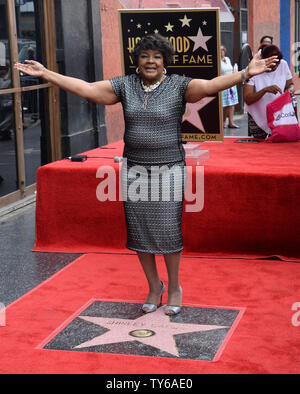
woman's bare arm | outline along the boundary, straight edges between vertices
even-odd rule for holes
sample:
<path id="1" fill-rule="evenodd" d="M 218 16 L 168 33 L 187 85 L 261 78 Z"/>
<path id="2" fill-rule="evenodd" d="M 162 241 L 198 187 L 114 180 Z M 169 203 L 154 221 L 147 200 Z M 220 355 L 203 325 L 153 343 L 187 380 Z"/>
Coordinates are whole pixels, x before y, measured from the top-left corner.
<path id="1" fill-rule="evenodd" d="M 17 63 L 15 66 L 19 71 L 32 76 L 44 79 L 62 89 L 74 94 L 92 101 L 99 104 L 110 105 L 117 103 L 118 99 L 109 80 L 91 83 L 81 80 L 81 79 L 65 76 L 47 69 L 41 64 L 35 61 L 27 61 L 27 64 Z"/>
<path id="2" fill-rule="evenodd" d="M 259 91 L 257 93 L 255 90 L 255 86 L 246 84 L 244 87 L 243 96 L 245 101 L 247 105 L 249 105 L 253 104 L 258 101 L 267 93 L 271 93 L 275 95 L 278 93 L 282 94 L 282 90 L 276 85 L 267 86 Z"/>
<path id="3" fill-rule="evenodd" d="M 289 90 L 291 93 L 292 94 L 296 93 L 295 92 L 295 87 L 293 81 L 293 79 L 290 79 L 286 81 L 285 91 Z"/>
<path id="4" fill-rule="evenodd" d="M 211 80 L 193 79 L 188 85 L 185 97 L 186 101 L 194 103 L 205 97 L 213 95 L 220 91 L 225 90 L 243 81 L 241 72 L 235 72 L 237 73 L 230 74 L 223 76 L 217 77 Z"/>
<path id="5" fill-rule="evenodd" d="M 209 96 L 215 94 L 220 91 L 225 90 L 242 82 L 254 76 L 262 73 L 267 71 L 271 71 L 271 67 L 278 62 L 277 55 L 266 59 L 260 59 L 261 51 L 259 51 L 254 57 L 247 68 L 243 79 L 243 72 L 237 72 L 223 76 L 220 76 L 210 80 L 195 79 L 190 82 L 187 88 L 185 98 L 187 102 L 196 102 L 200 100 L 204 97 Z"/>

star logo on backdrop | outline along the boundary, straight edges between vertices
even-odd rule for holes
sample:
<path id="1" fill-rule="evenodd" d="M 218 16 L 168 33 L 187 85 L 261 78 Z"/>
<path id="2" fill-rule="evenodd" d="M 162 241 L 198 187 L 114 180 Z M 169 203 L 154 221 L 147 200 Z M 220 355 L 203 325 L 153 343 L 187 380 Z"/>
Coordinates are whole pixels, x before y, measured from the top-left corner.
<path id="1" fill-rule="evenodd" d="M 188 19 L 186 14 L 183 19 L 179 19 L 182 23 L 182 27 L 186 26 L 190 27 L 190 23 L 192 20 L 193 19 Z"/>
<path id="2" fill-rule="evenodd" d="M 189 103 L 186 107 L 186 111 L 183 117 L 183 121 L 187 121 L 197 128 L 201 130 L 202 132 L 206 133 L 206 131 L 203 125 L 200 115 L 199 116 L 199 111 L 216 98 L 214 97 L 206 97 L 204 98 L 198 102 L 193 104 Z"/>
<path id="3" fill-rule="evenodd" d="M 166 28 L 166 32 L 170 31 L 173 32 L 174 25 L 171 25 L 170 21 L 167 26 L 166 24 L 164 27 Z"/>
<path id="4" fill-rule="evenodd" d="M 207 41 L 208 41 L 214 36 L 204 36 L 200 27 L 199 28 L 197 36 L 189 36 L 188 38 L 193 41 L 194 41 L 194 45 L 193 52 L 195 52 L 198 48 L 202 48 L 206 51 L 208 52 Z"/>
<path id="5" fill-rule="evenodd" d="M 171 322 L 169 316 L 165 315 L 163 308 L 158 308 L 155 312 L 144 315 L 135 319 L 124 319 L 90 316 L 79 316 L 79 318 L 107 329 L 107 332 L 75 347 L 74 349 L 79 349 L 102 345 L 126 342 L 137 341 L 149 346 L 151 346 L 168 353 L 179 358 L 179 354 L 175 340 L 174 335 L 209 331 L 214 330 L 227 329 L 228 326 L 207 325 L 199 324 L 189 324 L 181 322 Z"/>

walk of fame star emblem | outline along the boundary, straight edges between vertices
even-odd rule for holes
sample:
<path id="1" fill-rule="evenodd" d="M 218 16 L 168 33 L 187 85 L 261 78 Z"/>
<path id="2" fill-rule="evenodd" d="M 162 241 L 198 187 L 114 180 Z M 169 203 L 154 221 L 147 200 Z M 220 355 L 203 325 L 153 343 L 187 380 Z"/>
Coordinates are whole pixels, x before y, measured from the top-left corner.
<path id="1" fill-rule="evenodd" d="M 167 38 L 170 42 L 174 50 L 174 55 L 167 67 L 167 75 L 176 74 L 195 79 L 211 80 L 219 76 L 221 63 L 219 45 L 220 41 L 219 30 L 219 10 L 213 8 L 209 9 L 199 8 L 155 9 L 139 10 L 124 9 L 119 11 L 122 49 L 122 57 L 123 73 L 126 75 L 135 74 L 138 65 L 133 54 L 134 48 L 141 38 L 148 34 L 158 33 Z M 221 93 L 216 93 L 194 104 L 188 103 L 187 110 L 182 122 L 182 142 L 210 142 L 222 141 L 224 132 L 223 128 L 222 99 Z"/>
<path id="2" fill-rule="evenodd" d="M 41 347 L 45 349 L 66 350 L 73 351 L 141 355 L 159 357 L 214 361 L 220 357 L 220 353 L 243 313 L 243 308 L 231 308 L 195 307 L 183 306 L 181 314 L 171 317 L 164 314 L 163 307 L 159 308 L 154 313 L 144 314 L 141 310 L 141 304 L 134 303 L 99 301 L 93 300 L 89 306 L 78 314 L 72 321 L 68 320 L 66 324 L 62 325 L 59 333 L 55 332 L 51 339 L 44 343 Z"/>
<path id="3" fill-rule="evenodd" d="M 205 97 L 200 101 L 196 103 L 188 103 L 186 106 L 186 111 L 183 117 L 182 122 L 187 121 L 191 124 L 198 128 L 200 130 L 205 133 L 206 131 L 202 122 L 199 111 L 216 98 L 214 97 Z"/>

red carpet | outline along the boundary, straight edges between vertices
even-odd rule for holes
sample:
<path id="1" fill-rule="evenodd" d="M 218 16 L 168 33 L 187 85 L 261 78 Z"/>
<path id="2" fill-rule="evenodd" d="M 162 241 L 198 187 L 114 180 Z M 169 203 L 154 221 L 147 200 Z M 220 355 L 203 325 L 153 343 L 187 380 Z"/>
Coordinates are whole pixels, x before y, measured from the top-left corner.
<path id="1" fill-rule="evenodd" d="M 299 211 L 300 189 L 300 143 L 234 143 L 235 139 L 225 139 L 224 143 L 201 144 L 202 148 L 210 151 L 210 160 L 204 163 L 205 170 L 204 183 L 204 210 L 194 213 L 185 212 L 183 217 L 184 253 L 206 256 L 229 257 L 263 257 L 276 255 L 288 260 L 300 260 L 300 215 Z M 125 251 L 126 230 L 122 202 L 99 202 L 96 197 L 96 190 L 101 180 L 96 178 L 97 169 L 104 165 L 112 166 L 118 171 L 118 164 L 114 164 L 113 157 L 122 155 L 123 144 L 119 142 L 103 148 L 93 150 L 87 155 L 100 158 L 91 158 L 82 163 L 76 163 L 65 160 L 39 168 L 37 183 L 38 187 L 36 219 L 36 251 L 78 252 Z"/>
<path id="2" fill-rule="evenodd" d="M 146 290 L 144 277 L 136 257 L 131 255 L 91 254 L 82 257 L 41 285 L 8 307 L 6 315 L 7 327 L 0 327 L 0 344 L 1 350 L 0 373 L 99 373 L 170 374 L 232 373 L 300 373 L 300 356 L 299 352 L 300 330 L 292 322 L 293 313 L 292 305 L 300 299 L 299 289 L 300 279 L 299 267 L 298 263 L 253 260 L 217 259 L 183 257 L 181 273 L 184 294 L 183 301 L 184 306 L 206 306 L 247 308 L 217 362 L 198 361 L 182 359 L 84 352 L 39 349 L 39 345 L 55 332 L 59 332 L 61 326 L 92 299 L 143 303 L 146 296 Z M 159 269 L 162 279 L 166 281 L 166 272 L 160 258 Z"/>

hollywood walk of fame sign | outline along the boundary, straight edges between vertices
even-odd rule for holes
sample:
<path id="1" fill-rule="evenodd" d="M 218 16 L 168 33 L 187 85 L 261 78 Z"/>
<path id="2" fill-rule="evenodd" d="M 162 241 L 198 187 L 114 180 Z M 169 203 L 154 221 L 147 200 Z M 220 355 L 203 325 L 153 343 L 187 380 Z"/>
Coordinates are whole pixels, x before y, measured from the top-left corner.
<path id="1" fill-rule="evenodd" d="M 93 300 L 82 310 L 76 314 L 51 335 L 37 348 L 87 352 L 141 355 L 156 357 L 177 358 L 197 360 L 217 361 L 225 347 L 226 343 L 231 336 L 243 313 L 243 308 L 183 307 L 181 314 L 171 317 L 164 314 L 163 308 L 159 308 L 156 312 L 145 314 L 141 311 L 142 304 L 133 303 L 102 301 Z"/>
<path id="2" fill-rule="evenodd" d="M 132 56 L 132 52 L 137 42 L 145 35 L 158 33 L 168 38 L 176 51 L 172 63 L 168 68 L 168 74 L 174 73 L 200 79 L 212 79 L 220 75 L 220 33 L 219 8 L 199 9 L 156 9 L 120 10 L 119 14 L 121 38 L 123 69 L 125 75 L 134 73 L 137 67 Z M 221 92 L 211 97 L 206 98 L 195 104 L 188 104 L 182 123 L 182 140 L 188 142 L 223 141 L 222 99 Z"/>

